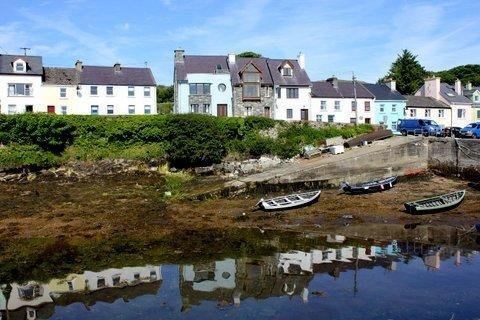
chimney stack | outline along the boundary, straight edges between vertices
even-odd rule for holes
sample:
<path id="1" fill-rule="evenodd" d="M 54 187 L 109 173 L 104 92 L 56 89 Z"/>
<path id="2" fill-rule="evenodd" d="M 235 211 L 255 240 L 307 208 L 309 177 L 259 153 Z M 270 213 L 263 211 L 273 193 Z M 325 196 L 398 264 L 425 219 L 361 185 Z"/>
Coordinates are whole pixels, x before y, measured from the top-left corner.
<path id="1" fill-rule="evenodd" d="M 305 69 L 306 63 L 305 58 L 306 60 L 305 54 L 301 52 L 298 55 L 298 62 L 301 69 Z"/>
<path id="2" fill-rule="evenodd" d="M 115 72 L 117 72 L 121 71 L 121 67 L 120 63 L 115 63 L 113 67 Z"/>
<path id="3" fill-rule="evenodd" d="M 229 53 L 228 56 L 228 63 L 231 64 L 235 64 L 236 58 L 236 57 L 235 53 Z"/>
<path id="4" fill-rule="evenodd" d="M 182 63 L 184 62 L 185 50 L 181 49 L 178 49 L 174 50 L 174 62 L 177 63 Z"/>
<path id="5" fill-rule="evenodd" d="M 388 79 L 388 80 L 385 84 L 389 87 L 392 92 L 395 91 L 396 91 L 396 81 L 392 79 Z"/>
<path id="6" fill-rule="evenodd" d="M 454 87 L 455 92 L 459 95 L 462 95 L 462 85 L 460 80 L 458 79 L 456 79 Z"/>
<path id="7" fill-rule="evenodd" d="M 423 94 L 423 96 L 430 97 L 434 98 L 438 100 L 440 99 L 440 78 L 438 77 L 431 77 L 433 78 L 429 78 L 425 79 L 424 89 Z"/>
<path id="8" fill-rule="evenodd" d="M 467 91 L 468 90 L 472 90 L 472 83 L 470 82 L 468 82 L 466 86 Z"/>
<path id="9" fill-rule="evenodd" d="M 326 81 L 330 83 L 335 89 L 338 89 L 338 78 L 334 76 L 331 76 L 333 77 L 326 80 Z"/>
<path id="10" fill-rule="evenodd" d="M 75 64 L 75 67 L 76 71 L 81 72 L 83 69 L 83 65 L 82 61 L 78 60 L 77 60 Z"/>

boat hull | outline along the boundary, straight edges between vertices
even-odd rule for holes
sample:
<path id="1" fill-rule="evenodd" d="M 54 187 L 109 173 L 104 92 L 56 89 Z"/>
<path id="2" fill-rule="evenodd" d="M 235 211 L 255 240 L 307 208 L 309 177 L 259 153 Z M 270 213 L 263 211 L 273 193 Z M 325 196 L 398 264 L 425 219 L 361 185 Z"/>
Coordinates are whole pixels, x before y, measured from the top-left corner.
<path id="1" fill-rule="evenodd" d="M 463 200 L 465 195 L 465 191 L 461 190 L 456 192 L 429 198 L 406 203 L 404 205 L 407 212 L 411 214 L 428 214 L 442 212 L 446 211 L 451 210 L 459 206 Z"/>
<path id="2" fill-rule="evenodd" d="M 259 208 L 264 211 L 281 211 L 294 209 L 308 206 L 314 203 L 318 202 L 321 193 L 320 189 L 314 192 L 310 198 L 295 202 L 275 205 L 271 203 L 273 199 L 274 200 L 284 198 L 281 197 L 265 200 L 261 200 L 258 204 Z M 303 194 L 293 194 L 284 197 L 285 198 L 290 197 L 300 196 Z"/>
<path id="3" fill-rule="evenodd" d="M 344 193 L 351 194 L 362 194 L 380 192 L 391 189 L 395 185 L 397 181 L 397 177 L 394 176 L 383 179 L 368 182 L 364 182 L 351 185 L 344 183 L 341 188 Z"/>

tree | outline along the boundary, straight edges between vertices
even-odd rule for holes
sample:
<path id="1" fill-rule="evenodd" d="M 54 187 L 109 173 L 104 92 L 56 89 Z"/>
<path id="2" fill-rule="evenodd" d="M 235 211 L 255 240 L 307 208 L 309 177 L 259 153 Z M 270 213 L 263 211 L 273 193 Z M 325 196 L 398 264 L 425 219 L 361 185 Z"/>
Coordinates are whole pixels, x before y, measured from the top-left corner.
<path id="1" fill-rule="evenodd" d="M 463 65 L 454 67 L 450 69 L 436 72 L 434 74 L 442 79 L 442 81 L 453 85 L 456 79 L 461 80 L 462 84 L 466 85 L 469 81 L 474 86 L 480 86 L 480 64 L 469 64 L 467 65 Z"/>
<path id="2" fill-rule="evenodd" d="M 169 86 L 159 85 L 157 87 L 157 103 L 174 102 L 174 90 L 173 86 Z"/>
<path id="3" fill-rule="evenodd" d="M 421 87 L 424 82 L 424 80 L 429 74 L 421 64 L 417 60 L 417 56 L 413 54 L 405 48 L 398 56 L 396 60 L 392 64 L 390 70 L 386 76 L 379 80 L 380 83 L 388 79 L 396 80 L 396 87 L 399 92 L 406 95 L 412 95 Z"/>
<path id="4" fill-rule="evenodd" d="M 237 54 L 238 57 L 253 58 L 259 58 L 263 56 L 261 54 L 250 51 L 247 51 Z"/>

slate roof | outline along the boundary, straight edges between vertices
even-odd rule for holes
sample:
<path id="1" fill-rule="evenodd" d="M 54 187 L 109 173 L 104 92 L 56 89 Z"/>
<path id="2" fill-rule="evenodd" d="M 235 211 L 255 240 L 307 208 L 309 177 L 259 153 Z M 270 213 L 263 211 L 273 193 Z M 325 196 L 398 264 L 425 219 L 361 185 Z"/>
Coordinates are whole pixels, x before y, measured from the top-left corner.
<path id="1" fill-rule="evenodd" d="M 62 85 L 77 85 L 79 82 L 79 75 L 78 71 L 74 68 L 67 68 L 49 67 L 45 67 L 44 70 L 44 80 L 43 80 L 45 84 Z"/>
<path id="2" fill-rule="evenodd" d="M 17 74 L 28 75 L 43 75 L 43 65 L 41 56 L 11 55 L 0 55 L 0 74 L 14 74 L 19 75 Z M 27 65 L 27 68 L 25 73 L 14 72 L 13 68 L 13 64 L 17 59 L 21 59 L 25 61 Z"/>
<path id="3" fill-rule="evenodd" d="M 376 100 L 385 101 L 389 101 L 396 100 L 394 101 L 402 100 L 406 100 L 406 98 L 397 91 L 392 91 L 387 85 L 383 84 L 378 84 L 362 83 L 363 86 L 375 96 Z"/>
<path id="4" fill-rule="evenodd" d="M 446 109 L 450 109 L 450 106 L 441 101 L 435 99 L 431 97 L 415 96 L 411 95 L 407 95 L 405 96 L 407 100 L 406 105 L 407 108 L 427 108 Z"/>
<path id="5" fill-rule="evenodd" d="M 313 97 L 322 98 L 355 98 L 354 87 L 352 81 L 342 80 L 338 80 L 338 88 L 334 87 L 330 78 L 325 81 L 312 82 L 313 86 L 312 93 Z M 369 98 L 374 99 L 375 97 L 361 82 L 357 82 L 355 86 L 356 88 L 356 98 Z"/>
<path id="6" fill-rule="evenodd" d="M 449 103 L 463 103 L 470 104 L 473 102 L 472 101 L 463 95 L 459 95 L 455 92 L 454 87 L 450 85 L 445 83 L 441 83 L 440 89 L 440 93 L 442 97 L 446 99 Z"/>
<path id="7" fill-rule="evenodd" d="M 236 57 L 234 64 L 229 64 L 230 71 L 232 83 L 234 86 L 242 83 L 240 76 L 240 72 L 244 69 L 247 64 L 252 63 L 262 74 L 261 84 L 264 85 L 269 85 L 269 86 L 273 85 L 273 81 L 267 62 L 268 58 L 250 58 Z"/>
<path id="8" fill-rule="evenodd" d="M 267 63 L 269 67 L 273 80 L 276 85 L 285 86 L 309 86 L 312 84 L 309 77 L 305 70 L 301 68 L 297 60 L 273 59 L 267 59 Z M 280 67 L 287 60 L 292 66 L 292 76 L 283 76 L 281 72 Z"/>
<path id="9" fill-rule="evenodd" d="M 83 69 L 80 74 L 80 84 L 93 85 L 108 85 L 131 86 L 156 86 L 155 80 L 151 71 L 150 68 L 139 68 L 121 67 L 120 71 L 115 71 L 113 67 L 95 66 L 83 66 Z"/>
<path id="10" fill-rule="evenodd" d="M 214 56 L 192 55 L 184 55 L 184 63 L 175 63 L 175 69 L 177 80 L 186 80 L 187 73 L 214 73 L 217 68 L 217 65 L 221 65 L 222 70 L 228 71 L 227 56 Z"/>

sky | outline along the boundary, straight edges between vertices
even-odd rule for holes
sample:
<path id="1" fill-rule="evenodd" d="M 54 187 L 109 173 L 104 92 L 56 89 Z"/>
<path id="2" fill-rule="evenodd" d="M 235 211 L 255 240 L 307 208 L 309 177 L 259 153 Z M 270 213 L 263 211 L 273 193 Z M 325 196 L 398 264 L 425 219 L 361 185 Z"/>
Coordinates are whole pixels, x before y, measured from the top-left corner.
<path id="1" fill-rule="evenodd" d="M 343 79 L 351 78 L 353 71 L 359 80 L 374 82 L 385 75 L 393 62 L 402 49 L 410 49 L 427 70 L 436 71 L 464 64 L 480 64 L 480 1 L 433 1 L 381 0 L 348 1 L 344 0 L 237 0 L 139 0 L 135 1 L 101 0 L 17 0 L 13 1 L 0 1 L 0 53 L 16 54 L 23 53 L 20 47 L 30 47 L 28 54 L 43 56 L 44 66 L 73 67 L 76 60 L 81 60 L 86 65 L 112 65 L 118 61 L 122 66 L 143 67 L 147 64 L 152 70 L 158 84 L 171 84 L 173 80 L 173 49 L 181 48 L 191 55 L 223 55 L 245 51 L 254 51 L 271 58 L 296 58 L 300 51 L 306 54 L 306 68 L 311 80 L 322 80 L 334 75 Z"/>

